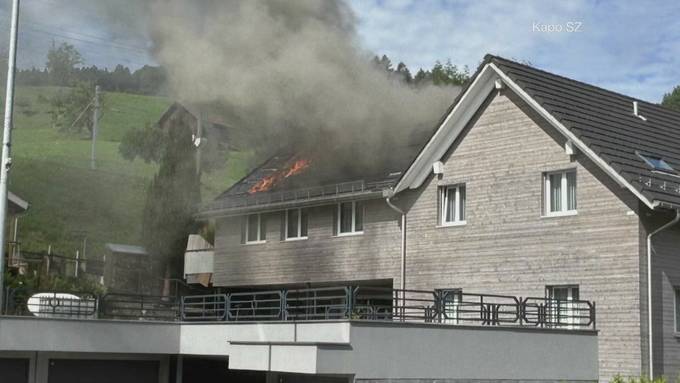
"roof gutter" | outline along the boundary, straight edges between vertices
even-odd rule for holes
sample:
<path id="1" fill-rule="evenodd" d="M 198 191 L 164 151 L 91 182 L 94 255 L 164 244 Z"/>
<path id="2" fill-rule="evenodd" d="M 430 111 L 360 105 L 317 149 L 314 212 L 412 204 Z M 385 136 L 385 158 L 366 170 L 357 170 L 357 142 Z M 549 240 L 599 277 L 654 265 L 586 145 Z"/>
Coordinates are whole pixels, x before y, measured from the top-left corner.
<path id="1" fill-rule="evenodd" d="M 652 237 L 676 224 L 680 221 L 680 210 L 676 210 L 676 214 L 675 218 L 648 234 L 646 243 L 647 249 L 647 300 L 648 322 L 648 357 L 649 369 L 648 367 L 650 381 L 654 378 L 653 370 L 653 328 L 652 295 Z"/>

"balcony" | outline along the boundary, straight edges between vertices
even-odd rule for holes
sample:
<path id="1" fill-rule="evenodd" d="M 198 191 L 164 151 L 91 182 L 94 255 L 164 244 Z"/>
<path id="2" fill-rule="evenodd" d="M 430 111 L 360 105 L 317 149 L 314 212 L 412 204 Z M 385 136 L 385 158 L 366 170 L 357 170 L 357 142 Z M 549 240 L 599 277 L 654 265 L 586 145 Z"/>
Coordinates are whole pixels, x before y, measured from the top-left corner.
<path id="1" fill-rule="evenodd" d="M 571 330 L 596 328 L 595 303 L 583 300 L 560 301 L 544 298 L 486 294 L 475 294 L 456 291 L 401 290 L 363 286 L 335 287 L 244 292 L 204 295 L 187 295 L 178 298 L 124 294 L 107 294 L 100 296 L 93 294 L 53 292 L 36 294 L 21 289 L 9 290 L 4 315 L 26 315 L 49 318 L 150 320 L 176 322 L 242 322 L 350 320 L 484 326 L 507 326 Z"/>

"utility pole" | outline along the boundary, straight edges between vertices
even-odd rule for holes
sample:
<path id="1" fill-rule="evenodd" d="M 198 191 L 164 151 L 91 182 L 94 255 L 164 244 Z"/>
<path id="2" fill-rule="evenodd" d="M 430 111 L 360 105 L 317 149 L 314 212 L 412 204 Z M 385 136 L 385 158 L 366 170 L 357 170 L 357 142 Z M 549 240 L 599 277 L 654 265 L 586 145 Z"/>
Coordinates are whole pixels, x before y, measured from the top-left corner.
<path id="1" fill-rule="evenodd" d="M 96 140 L 98 127 L 98 123 L 100 114 L 100 89 L 99 85 L 95 85 L 95 90 L 94 102 L 93 115 L 92 135 L 91 156 L 91 168 L 92 170 L 96 169 Z"/>
<path id="2" fill-rule="evenodd" d="M 8 172 L 11 165 L 11 131 L 13 123 L 13 110 L 16 60 L 17 39 L 19 12 L 19 0 L 12 0 L 12 9 L 9 52 L 7 74 L 5 105 L 5 111 L 3 131 L 2 152 L 0 166 L 0 312 L 2 312 L 4 307 L 4 272 L 6 241 L 7 200 L 8 194 Z"/>

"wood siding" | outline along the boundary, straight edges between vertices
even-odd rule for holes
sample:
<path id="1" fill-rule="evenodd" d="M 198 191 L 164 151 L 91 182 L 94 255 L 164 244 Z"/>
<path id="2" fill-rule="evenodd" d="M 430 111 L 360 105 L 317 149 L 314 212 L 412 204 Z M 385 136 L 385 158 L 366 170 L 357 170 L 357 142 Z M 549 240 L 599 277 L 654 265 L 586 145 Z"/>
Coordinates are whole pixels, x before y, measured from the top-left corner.
<path id="1" fill-rule="evenodd" d="M 333 236 L 333 210 L 338 205 L 332 205 L 310 208 L 308 212 L 308 240 L 281 241 L 281 212 L 265 214 L 267 233 L 266 244 L 241 244 L 241 217 L 221 219 L 216 226 L 216 240 L 214 284 L 218 286 L 245 286 L 357 281 L 398 278 L 400 259 L 400 231 L 398 215 L 381 200 L 366 201 L 363 234 L 348 236 Z"/>

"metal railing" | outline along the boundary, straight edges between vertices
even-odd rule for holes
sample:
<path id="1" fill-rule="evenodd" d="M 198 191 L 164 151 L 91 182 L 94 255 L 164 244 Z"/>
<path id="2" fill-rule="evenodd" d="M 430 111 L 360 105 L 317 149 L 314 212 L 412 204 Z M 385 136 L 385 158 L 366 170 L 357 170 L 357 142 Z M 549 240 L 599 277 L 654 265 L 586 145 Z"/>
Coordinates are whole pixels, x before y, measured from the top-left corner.
<path id="1" fill-rule="evenodd" d="M 128 294 L 106 294 L 100 297 L 100 309 L 99 314 L 101 318 L 170 321 L 178 320 L 180 316 L 180 306 L 177 298 L 169 296 L 159 296 Z"/>
<path id="2" fill-rule="evenodd" d="M 182 297 L 181 320 L 267 321 L 347 319 L 477 325 L 488 326 L 514 326 L 567 329 L 595 329 L 595 304 L 586 300 L 561 301 L 545 298 L 524 298 L 504 295 L 463 293 L 459 290 L 403 290 L 363 286 L 357 287 L 337 287 L 266 291 Z"/>
<path id="3" fill-rule="evenodd" d="M 22 288 L 7 289 L 5 302 L 5 306 L 2 311 L 7 315 L 13 315 L 24 316 L 29 315 L 38 317 L 57 318 L 75 318 L 80 319 L 91 318 L 95 318 L 98 310 L 98 300 L 96 295 L 91 293 L 54 291 L 48 292 L 35 292 L 30 289 Z"/>
<path id="4" fill-rule="evenodd" d="M 287 202 L 329 198 L 334 198 L 346 194 L 373 192 L 382 192 L 383 189 L 393 186 L 394 180 L 370 182 L 365 182 L 363 180 L 309 188 L 272 192 L 262 192 L 251 194 L 247 194 L 224 197 L 218 200 L 207 203 L 199 207 L 199 211 L 208 211 L 228 209 L 241 208 Z"/>
<path id="5" fill-rule="evenodd" d="M 460 290 L 404 290 L 364 286 L 343 286 L 318 288 L 294 289 L 184 296 L 180 298 L 129 294 L 107 294 L 100 296 L 88 293 L 48 292 L 36 293 L 23 288 L 9 289 L 2 312 L 7 315 L 28 315 L 51 318 L 97 318 L 172 321 L 293 321 L 347 319 L 432 323 L 457 325 L 510 326 L 567 329 L 596 329 L 595 303 L 583 300 L 558 300 L 546 298 L 464 293 Z"/>

